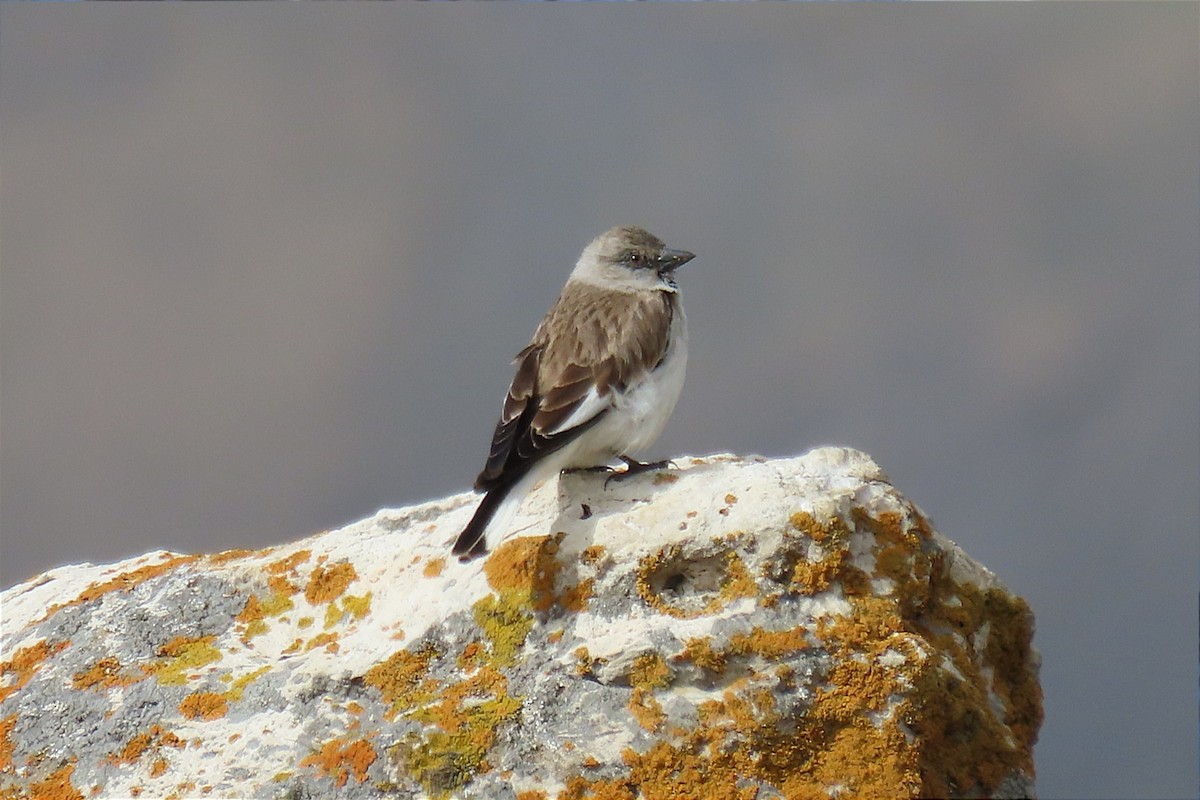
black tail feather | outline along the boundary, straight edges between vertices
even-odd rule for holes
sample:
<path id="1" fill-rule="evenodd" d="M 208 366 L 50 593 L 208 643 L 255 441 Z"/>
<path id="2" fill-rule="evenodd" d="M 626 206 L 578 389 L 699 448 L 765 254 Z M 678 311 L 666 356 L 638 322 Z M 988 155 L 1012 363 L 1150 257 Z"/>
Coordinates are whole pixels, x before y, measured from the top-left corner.
<path id="1" fill-rule="evenodd" d="M 459 557 L 461 561 L 467 561 L 487 553 L 487 546 L 485 538 L 486 529 L 496 511 L 513 487 L 513 483 L 509 482 L 494 487 L 486 492 L 472 518 L 459 535 L 452 548 L 452 554 Z"/>

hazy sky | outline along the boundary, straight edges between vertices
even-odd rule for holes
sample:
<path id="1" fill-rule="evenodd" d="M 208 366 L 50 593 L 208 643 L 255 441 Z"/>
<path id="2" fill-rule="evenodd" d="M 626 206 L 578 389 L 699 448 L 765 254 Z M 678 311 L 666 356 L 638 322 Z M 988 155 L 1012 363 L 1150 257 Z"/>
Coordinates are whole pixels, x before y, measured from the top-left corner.
<path id="1" fill-rule="evenodd" d="M 698 257 L 679 272 L 692 332 L 687 390 L 653 457 L 721 451 L 786 455 L 829 443 L 867 450 L 940 529 L 1029 600 L 1037 615 L 1047 715 L 1037 753 L 1042 798 L 1197 796 L 1197 574 L 1200 557 L 1200 6 L 1195 3 L 910 5 L 0 5 L 0 20 L 0 585 L 6 587 L 57 564 L 110 561 L 155 548 L 200 552 L 285 542 L 395 506 L 465 490 L 482 464 L 515 352 L 523 346 L 587 240 L 613 224 L 637 223 Z"/>

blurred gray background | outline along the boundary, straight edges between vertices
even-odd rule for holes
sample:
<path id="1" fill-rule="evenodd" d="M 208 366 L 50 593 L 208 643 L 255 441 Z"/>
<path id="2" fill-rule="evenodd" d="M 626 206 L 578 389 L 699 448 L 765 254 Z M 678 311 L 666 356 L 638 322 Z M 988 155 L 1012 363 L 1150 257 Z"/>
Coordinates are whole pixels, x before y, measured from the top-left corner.
<path id="1" fill-rule="evenodd" d="M 637 223 L 699 256 L 681 272 L 692 332 L 688 389 L 653 457 L 726 451 L 784 456 L 829 443 L 866 449 L 949 536 L 994 570 L 1037 611 L 1047 716 L 1037 754 L 1043 798 L 1197 796 L 1197 571 L 1200 558 L 1200 5 L 1176 4 L 681 6 L 24 6 L 0 4 L 0 517 L 3 587 L 58 564 L 110 561 L 159 547 L 191 553 L 285 542 L 392 507 L 465 490 L 482 464 L 510 367 L 588 239 L 613 224 Z"/>

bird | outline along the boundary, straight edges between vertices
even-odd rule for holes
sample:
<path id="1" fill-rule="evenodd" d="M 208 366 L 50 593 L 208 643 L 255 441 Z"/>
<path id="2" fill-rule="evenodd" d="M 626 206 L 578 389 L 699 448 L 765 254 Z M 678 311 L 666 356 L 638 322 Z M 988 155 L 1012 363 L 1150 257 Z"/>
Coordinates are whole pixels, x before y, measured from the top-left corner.
<path id="1" fill-rule="evenodd" d="M 603 232 L 584 248 L 558 297 L 537 327 L 529 344 L 514 357 L 515 369 L 485 463 L 473 486 L 484 495 L 473 515 L 452 546 L 452 553 L 465 562 L 488 552 L 488 542 L 503 535 L 525 496 L 536 484 L 568 469 L 609 469 L 605 464 L 619 458 L 627 467 L 612 477 L 626 477 L 670 462 L 641 463 L 628 455 L 649 446 L 658 438 L 681 394 L 687 363 L 687 325 L 674 271 L 695 257 L 692 252 L 669 248 L 658 238 L 639 226 L 618 226 Z"/>

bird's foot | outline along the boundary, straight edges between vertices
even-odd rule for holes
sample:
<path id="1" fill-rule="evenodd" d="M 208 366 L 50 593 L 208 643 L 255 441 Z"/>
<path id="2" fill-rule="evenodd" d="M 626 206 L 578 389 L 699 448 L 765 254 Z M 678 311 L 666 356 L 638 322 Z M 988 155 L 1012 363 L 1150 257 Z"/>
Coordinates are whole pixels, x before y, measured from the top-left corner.
<path id="1" fill-rule="evenodd" d="M 564 474 L 597 473 L 609 473 L 614 472 L 614 468 L 607 465 L 597 465 L 586 467 L 571 467 L 560 470 Z"/>
<path id="2" fill-rule="evenodd" d="M 605 489 L 613 481 L 622 481 L 644 472 L 662 469 L 675 466 L 674 462 L 668 459 L 652 462 L 641 462 L 625 456 L 617 457 L 626 464 L 626 469 L 620 472 L 613 472 L 605 481 Z"/>

